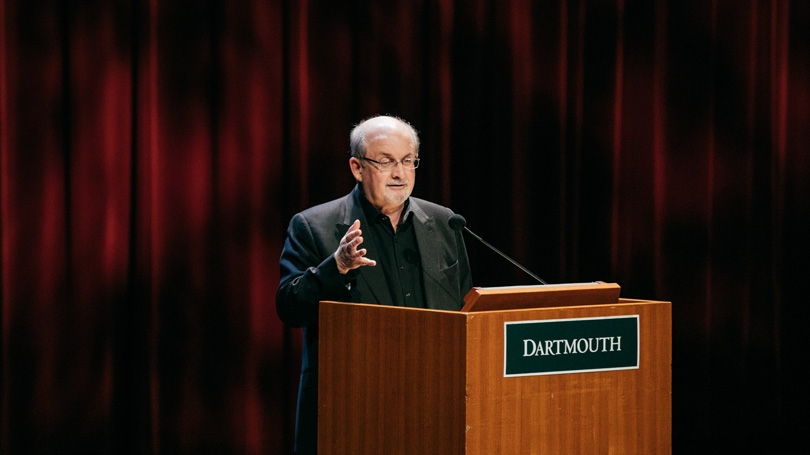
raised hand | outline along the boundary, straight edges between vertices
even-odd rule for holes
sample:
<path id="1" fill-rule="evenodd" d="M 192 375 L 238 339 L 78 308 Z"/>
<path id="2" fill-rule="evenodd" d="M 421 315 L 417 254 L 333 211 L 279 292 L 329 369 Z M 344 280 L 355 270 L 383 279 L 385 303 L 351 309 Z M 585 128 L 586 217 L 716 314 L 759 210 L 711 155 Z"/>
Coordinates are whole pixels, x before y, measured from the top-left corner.
<path id="1" fill-rule="evenodd" d="M 341 274 L 345 274 L 354 269 L 364 266 L 372 266 L 376 265 L 376 261 L 365 257 L 367 251 L 363 248 L 359 248 L 363 241 L 362 233 L 360 229 L 360 221 L 356 220 L 350 227 L 341 240 L 337 250 L 335 251 L 334 256 L 336 260 L 338 269 Z"/>

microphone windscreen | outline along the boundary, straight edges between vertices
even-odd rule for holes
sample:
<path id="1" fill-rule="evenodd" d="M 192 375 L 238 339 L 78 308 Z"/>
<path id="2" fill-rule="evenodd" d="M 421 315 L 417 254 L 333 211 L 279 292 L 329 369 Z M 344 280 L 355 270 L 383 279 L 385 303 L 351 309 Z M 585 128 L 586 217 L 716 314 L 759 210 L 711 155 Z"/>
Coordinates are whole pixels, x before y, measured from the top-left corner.
<path id="1" fill-rule="evenodd" d="M 464 217 L 458 214 L 454 214 L 449 217 L 448 222 L 449 226 L 455 231 L 459 231 L 465 227 L 466 221 Z"/>

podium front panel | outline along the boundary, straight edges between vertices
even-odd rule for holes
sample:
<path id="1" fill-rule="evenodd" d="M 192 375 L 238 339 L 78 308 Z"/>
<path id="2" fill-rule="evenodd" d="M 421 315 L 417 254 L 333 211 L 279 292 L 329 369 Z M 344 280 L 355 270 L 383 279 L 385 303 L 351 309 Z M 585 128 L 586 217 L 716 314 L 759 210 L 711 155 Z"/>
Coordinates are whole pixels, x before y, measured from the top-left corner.
<path id="1" fill-rule="evenodd" d="M 622 299 L 618 304 L 573 307 L 470 313 L 467 334 L 467 399 L 466 454 L 582 453 L 671 454 L 671 305 L 667 302 L 634 301 Z M 558 320 L 622 316 L 639 315 L 639 368 L 610 371 L 585 372 L 508 377 L 504 376 L 504 324 L 511 321 Z"/>
<path id="2" fill-rule="evenodd" d="M 321 302 L 319 332 L 319 452 L 330 454 L 403 454 L 464 454 L 465 398 L 465 315 L 461 313 L 375 305 Z"/>

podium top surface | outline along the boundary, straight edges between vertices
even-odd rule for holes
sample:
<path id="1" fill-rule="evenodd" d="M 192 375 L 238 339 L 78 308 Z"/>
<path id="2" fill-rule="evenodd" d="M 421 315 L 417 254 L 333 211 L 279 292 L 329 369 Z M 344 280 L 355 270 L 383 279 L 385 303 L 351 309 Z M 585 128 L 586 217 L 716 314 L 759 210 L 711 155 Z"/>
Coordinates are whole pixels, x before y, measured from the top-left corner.
<path id="1" fill-rule="evenodd" d="M 477 287 L 470 290 L 464 299 L 465 304 L 460 312 L 471 312 L 509 310 L 566 306 L 589 305 L 619 303 L 620 287 L 617 283 L 591 282 L 593 283 L 574 283 L 526 286 L 489 287 L 485 288 Z"/>

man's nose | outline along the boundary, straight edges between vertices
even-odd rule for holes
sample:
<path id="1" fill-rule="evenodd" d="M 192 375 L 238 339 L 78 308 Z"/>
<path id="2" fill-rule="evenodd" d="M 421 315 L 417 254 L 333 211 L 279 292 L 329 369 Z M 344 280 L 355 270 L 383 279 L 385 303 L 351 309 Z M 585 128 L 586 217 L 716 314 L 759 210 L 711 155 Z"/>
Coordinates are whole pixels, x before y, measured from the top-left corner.
<path id="1" fill-rule="evenodd" d="M 403 174 L 404 170 L 405 167 L 403 163 L 399 161 L 396 161 L 392 170 L 391 169 L 391 174 L 393 177 L 397 177 L 397 178 Z"/>

